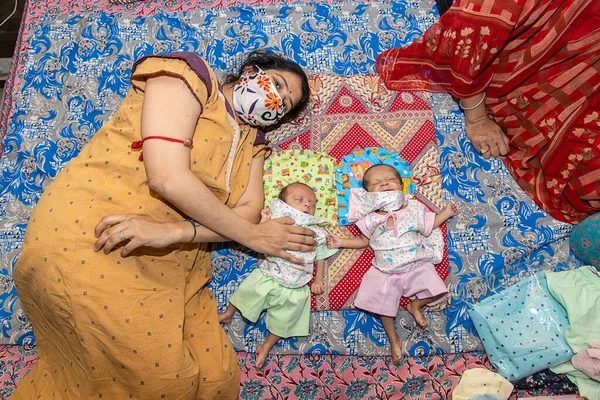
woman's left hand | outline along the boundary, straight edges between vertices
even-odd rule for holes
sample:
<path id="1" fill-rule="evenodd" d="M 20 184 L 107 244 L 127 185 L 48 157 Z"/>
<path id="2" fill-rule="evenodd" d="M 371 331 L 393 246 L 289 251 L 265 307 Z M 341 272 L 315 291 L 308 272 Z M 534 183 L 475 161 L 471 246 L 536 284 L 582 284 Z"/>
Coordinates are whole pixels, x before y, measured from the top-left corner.
<path id="1" fill-rule="evenodd" d="M 95 228 L 95 236 L 98 238 L 94 246 L 94 251 L 98 251 L 103 250 L 106 255 L 116 247 L 120 243 L 127 241 L 121 252 L 121 256 L 125 257 L 132 251 L 140 247 L 164 248 L 175 243 L 180 243 L 182 239 L 183 229 L 175 223 L 160 223 L 146 216 L 131 214 L 122 214 L 118 215 L 108 215 L 102 218 Z"/>
<path id="2" fill-rule="evenodd" d="M 503 132 L 501 127 L 492 120 L 486 116 L 470 123 L 467 117 L 466 126 L 466 133 L 476 151 L 480 153 L 483 158 L 487 159 L 491 157 L 497 157 L 506 155 L 509 150 L 509 140 L 505 133 Z"/>

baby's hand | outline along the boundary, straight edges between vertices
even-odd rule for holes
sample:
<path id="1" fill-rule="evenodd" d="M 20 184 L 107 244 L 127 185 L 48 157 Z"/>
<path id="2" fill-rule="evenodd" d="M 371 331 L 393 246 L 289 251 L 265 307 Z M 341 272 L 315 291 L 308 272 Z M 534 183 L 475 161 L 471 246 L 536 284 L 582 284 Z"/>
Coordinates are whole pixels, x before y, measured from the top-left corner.
<path id="1" fill-rule="evenodd" d="M 447 213 L 448 217 L 449 218 L 457 215 L 458 213 L 458 209 L 455 203 L 448 203 L 442 212 Z"/>
<path id="2" fill-rule="evenodd" d="M 268 221 L 272 218 L 271 217 L 270 211 L 268 207 L 265 207 L 261 212 L 261 218 L 260 223 L 263 223 Z"/>
<path id="3" fill-rule="evenodd" d="M 324 282 L 321 280 L 314 280 L 311 286 L 311 293 L 317 295 L 323 294 L 324 292 Z"/>
<path id="4" fill-rule="evenodd" d="M 326 238 L 326 243 L 327 247 L 331 249 L 334 248 L 338 248 L 342 247 L 343 243 L 343 239 L 335 235 L 329 234 Z"/>

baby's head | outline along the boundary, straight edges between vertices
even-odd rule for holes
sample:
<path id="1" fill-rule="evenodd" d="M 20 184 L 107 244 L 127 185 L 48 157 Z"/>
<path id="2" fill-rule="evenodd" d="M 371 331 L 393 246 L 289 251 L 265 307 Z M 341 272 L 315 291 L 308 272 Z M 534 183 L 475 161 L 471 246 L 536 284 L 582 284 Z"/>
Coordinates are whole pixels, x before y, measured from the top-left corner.
<path id="1" fill-rule="evenodd" d="M 317 198 L 311 187 L 299 182 L 295 182 L 284 187 L 279 194 L 279 199 L 281 200 L 295 209 L 310 215 L 314 215 Z"/>
<path id="2" fill-rule="evenodd" d="M 399 173 L 396 169 L 389 165 L 383 164 L 376 164 L 368 168 L 363 175 L 362 187 L 367 191 L 372 192 L 398 191 L 403 189 L 403 183 Z"/>

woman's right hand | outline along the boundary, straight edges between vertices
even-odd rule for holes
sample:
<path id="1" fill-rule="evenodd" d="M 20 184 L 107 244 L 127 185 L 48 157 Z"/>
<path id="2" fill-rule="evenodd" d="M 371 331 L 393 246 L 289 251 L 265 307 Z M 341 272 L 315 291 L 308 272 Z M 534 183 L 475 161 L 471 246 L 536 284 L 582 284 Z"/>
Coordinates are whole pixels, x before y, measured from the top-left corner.
<path id="1" fill-rule="evenodd" d="M 308 252 L 315 251 L 317 243 L 313 238 L 314 232 L 307 228 L 294 225 L 294 220 L 288 217 L 284 217 L 270 220 L 257 225 L 253 225 L 252 232 L 246 243 L 241 243 L 257 252 L 281 258 L 297 264 L 305 264 L 302 260 L 289 254 L 287 251 L 291 251 Z"/>
<path id="2" fill-rule="evenodd" d="M 184 232 L 179 223 L 166 223 L 158 222 L 149 217 L 135 214 L 120 214 L 118 215 L 107 215 L 101 219 L 95 228 L 95 234 L 98 239 L 95 244 L 94 251 L 104 251 L 105 255 L 111 251 L 119 244 L 123 242 L 125 245 L 121 250 L 121 256 L 125 257 L 132 251 L 140 247 L 164 248 L 176 243 L 181 243 Z"/>
<path id="3" fill-rule="evenodd" d="M 492 120 L 487 115 L 474 121 L 470 122 L 467 115 L 466 128 L 466 133 L 476 151 L 480 153 L 483 158 L 487 159 L 491 157 L 497 157 L 506 155 L 509 150 L 509 139 L 503 131 L 501 127 Z"/>

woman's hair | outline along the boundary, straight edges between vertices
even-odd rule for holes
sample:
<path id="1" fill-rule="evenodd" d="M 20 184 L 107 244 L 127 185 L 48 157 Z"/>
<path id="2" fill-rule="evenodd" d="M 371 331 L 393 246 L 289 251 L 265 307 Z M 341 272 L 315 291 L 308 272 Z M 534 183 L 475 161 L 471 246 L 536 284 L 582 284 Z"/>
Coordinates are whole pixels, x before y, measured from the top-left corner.
<path id="1" fill-rule="evenodd" d="M 263 70 L 272 69 L 277 70 L 288 71 L 300 77 L 302 94 L 300 101 L 290 110 L 286 113 L 280 122 L 288 122 L 299 116 L 308 103 L 310 96 L 310 90 L 307 76 L 303 69 L 296 63 L 273 52 L 262 49 L 258 49 L 250 53 L 239 69 L 236 74 L 230 74 L 226 76 L 225 81 L 228 84 L 236 82 L 242 75 L 246 67 L 251 66 L 257 66 Z"/>

